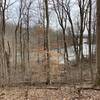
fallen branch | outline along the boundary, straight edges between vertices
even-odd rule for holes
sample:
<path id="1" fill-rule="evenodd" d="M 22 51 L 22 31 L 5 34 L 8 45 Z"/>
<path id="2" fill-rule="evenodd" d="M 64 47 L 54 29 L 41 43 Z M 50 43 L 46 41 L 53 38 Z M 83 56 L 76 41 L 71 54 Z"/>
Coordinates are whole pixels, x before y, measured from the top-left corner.
<path id="1" fill-rule="evenodd" d="M 45 89 L 54 90 L 58 90 L 60 88 L 56 87 L 38 87 L 35 89 Z"/>
<path id="2" fill-rule="evenodd" d="M 81 87 L 76 89 L 79 91 L 84 90 L 93 90 L 100 91 L 100 87 Z"/>

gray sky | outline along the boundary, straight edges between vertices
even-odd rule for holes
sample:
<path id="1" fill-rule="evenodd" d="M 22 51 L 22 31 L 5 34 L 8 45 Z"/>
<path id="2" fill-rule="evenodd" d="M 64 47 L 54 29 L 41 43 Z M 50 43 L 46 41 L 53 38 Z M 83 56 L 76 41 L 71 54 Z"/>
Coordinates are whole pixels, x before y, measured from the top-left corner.
<path id="1" fill-rule="evenodd" d="M 9 11 L 7 13 L 9 17 L 9 20 L 7 21 L 12 22 L 16 23 L 18 19 L 19 7 L 18 8 L 19 4 L 19 2 L 18 4 L 19 0 L 10 0 L 10 1 L 10 4 L 16 1 L 15 5 L 14 3 L 10 8 L 9 6 Z M 37 23 L 38 21 L 39 15 L 38 11 L 39 12 L 37 8 L 37 2 L 36 4 L 37 0 L 32 1 L 34 2 L 32 6 L 33 11 L 30 13 L 32 14 L 31 25 Z M 77 20 L 77 17 L 79 13 L 79 9 L 77 5 L 77 1 L 76 3 L 77 0 L 71 0 L 72 4 L 71 2 L 71 12 L 72 18 L 74 22 Z M 56 29 L 60 28 L 56 15 L 54 11 L 52 11 L 50 15 L 50 26 L 55 29 Z M 8 1 L 9 1 L 9 0 L 6 0 Z"/>

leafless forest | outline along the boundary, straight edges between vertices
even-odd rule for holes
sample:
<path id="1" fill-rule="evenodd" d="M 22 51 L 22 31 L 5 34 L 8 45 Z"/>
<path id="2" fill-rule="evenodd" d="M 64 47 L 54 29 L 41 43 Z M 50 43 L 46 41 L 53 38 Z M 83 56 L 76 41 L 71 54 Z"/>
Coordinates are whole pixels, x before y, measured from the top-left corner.
<path id="1" fill-rule="evenodd" d="M 0 88 L 0 100 L 100 100 L 99 94 L 100 94 L 100 46 L 100 0 L 42 0 L 0 0 Z M 16 90 L 15 94 L 12 93 Z"/>

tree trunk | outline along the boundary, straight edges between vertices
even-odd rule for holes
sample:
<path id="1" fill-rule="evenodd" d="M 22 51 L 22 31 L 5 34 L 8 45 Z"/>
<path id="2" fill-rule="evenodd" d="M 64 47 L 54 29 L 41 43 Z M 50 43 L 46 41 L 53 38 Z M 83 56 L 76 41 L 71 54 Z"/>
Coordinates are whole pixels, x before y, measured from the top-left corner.
<path id="1" fill-rule="evenodd" d="M 96 58 L 97 56 L 96 60 L 97 72 L 96 85 L 100 85 L 100 0 L 97 0 L 97 34 L 96 32 L 97 38 L 96 36 L 97 40 L 96 38 L 97 47 L 96 50 L 97 48 L 96 54 L 97 52 Z"/>
<path id="2" fill-rule="evenodd" d="M 92 13 L 92 2 L 93 1 L 89 0 L 89 27 L 88 34 L 89 46 L 89 63 L 91 75 L 91 79 L 93 82 L 93 75 L 92 62 L 92 55 L 91 52 L 92 54 L 91 49 L 91 19 L 92 15 L 91 17 Z"/>
<path id="3" fill-rule="evenodd" d="M 46 65 L 47 69 L 47 82 L 45 83 L 50 84 L 50 63 L 49 50 L 49 40 L 48 42 L 49 38 L 48 40 L 49 27 L 49 19 L 48 6 L 48 0 L 45 0 L 45 4 L 46 12 L 45 11 L 46 15 L 46 38 L 45 36 L 46 40 L 46 44 L 47 56 L 47 67 Z"/>

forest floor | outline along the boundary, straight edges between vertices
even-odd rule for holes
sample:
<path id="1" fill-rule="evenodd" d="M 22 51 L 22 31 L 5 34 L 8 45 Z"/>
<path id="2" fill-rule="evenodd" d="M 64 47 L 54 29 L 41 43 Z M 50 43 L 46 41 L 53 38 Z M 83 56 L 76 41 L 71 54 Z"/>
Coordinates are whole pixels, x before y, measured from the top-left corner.
<path id="1" fill-rule="evenodd" d="M 37 86 L 39 87 L 35 86 L 28 86 L 10 87 L 0 88 L 0 100 L 100 100 L 100 92 L 99 90 L 88 88 L 90 89 L 81 89 L 81 92 L 78 87 L 77 89 L 77 86 L 73 87 L 75 86 L 70 86 L 65 85 L 61 86 L 39 86 L 41 87 Z"/>
<path id="2" fill-rule="evenodd" d="M 58 85 L 53 85 L 49 86 L 43 85 L 42 84 L 38 86 L 39 85 L 29 86 L 25 86 L 27 85 L 19 86 L 21 85 L 10 87 L 0 88 L 0 100 L 100 100 L 100 88 L 98 89 L 94 89 L 90 86 L 92 85 L 91 83 L 87 83 L 80 85 L 82 83 L 75 85 Z M 67 70 L 66 74 L 67 78 L 67 84 L 79 83 L 80 81 L 80 66 L 76 67 L 77 66 L 67 66 L 66 70 Z M 91 77 L 89 64 L 87 62 L 83 64 L 79 64 L 82 66 L 83 76 L 83 81 L 87 82 L 89 80 L 90 82 Z M 36 65 L 32 71 L 36 74 L 35 75 L 32 80 L 32 81 L 43 80 L 45 78 L 45 74 L 41 74 L 42 71 L 43 73 L 43 69 L 41 69 L 41 66 Z M 59 70 L 62 70 L 63 72 L 63 67 L 61 64 L 58 68 L 58 65 L 54 66 L 52 66 L 52 74 L 53 72 L 56 76 L 55 79 L 56 81 L 58 76 L 55 74 L 59 73 Z M 94 75 L 96 72 L 95 63 L 93 64 L 92 64 Z M 15 77 L 14 79 L 16 79 Z M 54 76 L 53 77 L 54 79 Z"/>

